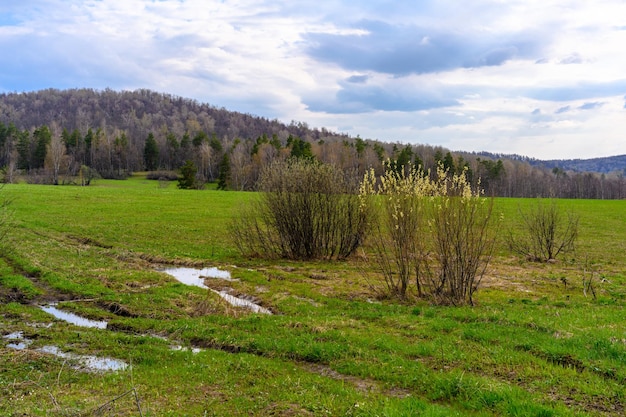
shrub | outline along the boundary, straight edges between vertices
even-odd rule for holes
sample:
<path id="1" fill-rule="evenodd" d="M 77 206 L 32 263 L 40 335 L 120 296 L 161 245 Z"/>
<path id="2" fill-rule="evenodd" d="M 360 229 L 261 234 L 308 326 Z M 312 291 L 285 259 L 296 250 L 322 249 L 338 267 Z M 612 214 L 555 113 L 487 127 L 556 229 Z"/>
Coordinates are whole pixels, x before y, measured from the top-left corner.
<path id="1" fill-rule="evenodd" d="M 492 255 L 495 244 L 495 230 L 492 226 L 493 199 L 482 198 L 480 189 L 472 189 L 465 172 L 450 175 L 439 165 L 434 190 L 435 197 L 430 200 L 430 206 L 428 235 L 432 238 L 432 250 L 433 258 L 431 262 L 424 262 L 424 270 L 430 285 L 430 294 L 437 303 L 458 305 L 463 304 L 473 304 L 473 294 L 478 288 Z"/>
<path id="2" fill-rule="evenodd" d="M 193 161 L 187 160 L 184 165 L 180 168 L 181 176 L 178 180 L 178 185 L 176 186 L 180 189 L 199 189 L 203 188 L 204 184 L 197 179 L 198 171 L 196 166 Z"/>
<path id="3" fill-rule="evenodd" d="M 379 184 L 372 170 L 365 175 L 360 191 L 363 205 L 371 205 L 376 219 L 372 228 L 371 240 L 373 261 L 383 276 L 385 284 L 385 290 L 392 295 L 405 298 L 410 282 L 415 279 L 418 295 L 422 295 L 420 267 L 426 254 L 423 236 L 425 232 L 424 207 L 425 197 L 431 193 L 431 184 L 429 179 L 419 168 L 415 169 L 410 165 L 406 169 L 396 170 L 388 160 Z"/>
<path id="4" fill-rule="evenodd" d="M 449 174 L 440 164 L 433 178 L 420 170 L 409 166 L 407 170 L 394 171 L 389 163 L 379 183 L 372 172 L 366 174 L 361 189 L 363 204 L 371 205 L 377 215 L 372 235 L 372 249 L 374 262 L 383 275 L 387 290 L 390 294 L 404 298 L 410 282 L 415 281 L 418 296 L 428 296 L 438 304 L 473 304 L 473 293 L 476 291 L 491 257 L 495 242 L 495 234 L 491 225 L 493 200 L 482 198 L 480 190 L 472 189 L 465 173 Z"/>
<path id="5" fill-rule="evenodd" d="M 146 174 L 146 179 L 150 180 L 169 181 L 175 181 L 179 179 L 179 174 L 173 171 L 152 171 Z"/>
<path id="6" fill-rule="evenodd" d="M 267 257 L 281 257 L 293 259 L 336 258 L 345 258 L 354 252 L 362 242 L 368 226 L 369 214 L 365 207 L 361 207 L 359 198 L 356 192 L 356 186 L 344 172 L 332 166 L 309 160 L 293 159 L 274 162 L 262 170 L 259 183 L 260 191 L 260 199 L 245 209 L 234 223 L 232 229 L 235 243 L 241 252 L 248 255 L 259 255 Z"/>
<path id="7" fill-rule="evenodd" d="M 509 248 L 514 252 L 532 261 L 545 262 L 553 260 L 560 254 L 574 251 L 578 232 L 578 216 L 570 211 L 565 215 L 554 199 L 545 205 L 541 199 L 537 199 L 536 204 L 525 211 L 518 207 L 519 221 L 515 233 L 513 229 L 509 230 L 507 238 Z"/>

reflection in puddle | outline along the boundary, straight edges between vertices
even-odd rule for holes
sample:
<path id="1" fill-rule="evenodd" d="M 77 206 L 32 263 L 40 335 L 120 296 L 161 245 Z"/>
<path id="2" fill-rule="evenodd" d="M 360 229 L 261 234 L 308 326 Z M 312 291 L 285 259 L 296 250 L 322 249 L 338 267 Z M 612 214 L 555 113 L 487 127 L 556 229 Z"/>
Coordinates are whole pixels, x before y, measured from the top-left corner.
<path id="1" fill-rule="evenodd" d="M 81 366 L 90 370 L 101 371 L 114 371 L 126 369 L 127 364 L 122 361 L 110 358 L 104 358 L 88 355 L 80 355 L 61 351 L 57 346 L 45 346 L 36 350 L 43 353 L 51 354 L 58 357 L 71 360 L 76 360 Z"/>
<path id="2" fill-rule="evenodd" d="M 51 354 L 60 358 L 77 361 L 80 367 L 95 371 L 114 371 L 126 369 L 127 364 L 122 361 L 110 358 L 102 358 L 90 355 L 80 355 L 61 351 L 57 346 L 45 346 L 35 350 L 46 354 Z M 2 338 L 13 342 L 6 345 L 7 348 L 22 350 L 26 349 L 33 341 L 24 337 L 21 331 L 6 335 Z"/>
<path id="3" fill-rule="evenodd" d="M 7 344 L 6 347 L 14 349 L 21 350 L 26 349 L 33 341 L 24 338 L 22 331 L 18 331 L 4 336 L 3 338 L 13 342 Z"/>
<path id="4" fill-rule="evenodd" d="M 170 275 L 180 282 L 187 285 L 194 286 L 209 290 L 217 294 L 230 304 L 234 306 L 247 308 L 256 313 L 268 314 L 272 314 L 271 311 L 245 299 L 236 297 L 229 294 L 225 291 L 217 291 L 209 288 L 204 283 L 204 278 L 216 278 L 234 281 L 230 277 L 230 273 L 216 268 L 206 268 L 202 269 L 186 268 L 169 268 L 161 271 Z"/>
<path id="5" fill-rule="evenodd" d="M 247 308 L 251 310 L 256 313 L 268 314 L 272 315 L 271 311 L 263 307 L 248 300 L 241 298 L 236 297 L 231 295 L 224 291 L 219 291 L 211 290 L 220 295 L 223 299 L 229 303 L 234 306 Z"/>
<path id="6" fill-rule="evenodd" d="M 54 303 L 46 306 L 39 306 L 42 310 L 52 315 L 56 318 L 78 326 L 85 327 L 104 329 L 108 326 L 106 321 L 97 321 L 91 320 L 84 318 L 72 313 L 65 312 L 56 308 Z"/>
<path id="7" fill-rule="evenodd" d="M 200 269 L 184 267 L 176 268 L 169 268 L 162 271 L 172 276 L 185 285 L 197 286 L 201 288 L 208 289 L 208 288 L 204 283 L 205 278 L 212 278 L 233 281 L 229 272 L 213 267 Z"/>

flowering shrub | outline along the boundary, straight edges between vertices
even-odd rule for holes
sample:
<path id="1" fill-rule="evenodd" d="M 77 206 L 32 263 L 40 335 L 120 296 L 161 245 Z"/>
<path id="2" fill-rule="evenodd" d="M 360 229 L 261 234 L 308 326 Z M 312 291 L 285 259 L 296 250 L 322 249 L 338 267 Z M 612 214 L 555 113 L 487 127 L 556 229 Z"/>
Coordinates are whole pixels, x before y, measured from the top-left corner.
<path id="1" fill-rule="evenodd" d="M 417 167 L 409 166 L 404 170 L 396 171 L 391 169 L 388 162 L 384 174 L 378 179 L 371 170 L 365 176 L 360 189 L 361 203 L 372 207 L 377 219 L 372 229 L 371 243 L 374 262 L 384 277 L 385 291 L 389 294 L 405 299 L 410 283 L 415 281 L 417 296 L 428 296 L 437 303 L 448 304 L 473 304 L 472 297 L 478 286 L 491 256 L 495 240 L 495 236 L 491 227 L 492 200 L 483 198 L 479 189 L 472 189 L 465 172 L 452 174 L 448 172 L 440 165 L 433 176 Z"/>

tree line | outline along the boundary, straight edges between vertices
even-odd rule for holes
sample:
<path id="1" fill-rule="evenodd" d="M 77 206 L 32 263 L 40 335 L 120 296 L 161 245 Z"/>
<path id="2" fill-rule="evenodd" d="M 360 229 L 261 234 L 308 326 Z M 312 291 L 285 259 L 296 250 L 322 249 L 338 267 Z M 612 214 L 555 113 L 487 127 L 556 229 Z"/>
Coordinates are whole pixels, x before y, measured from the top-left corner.
<path id="1" fill-rule="evenodd" d="M 388 161 L 399 170 L 409 165 L 422 167 L 425 172 L 434 171 L 440 162 L 450 172 L 466 171 L 470 181 L 481 186 L 488 195 L 512 197 L 547 197 L 620 199 L 626 197 L 626 183 L 623 170 L 606 174 L 567 171 L 531 165 L 528 161 L 449 151 L 444 148 L 426 145 L 412 145 L 351 137 L 322 129 L 311 129 L 305 123 L 293 122 L 288 124 L 218 108 L 192 100 L 144 90 L 118 92 L 110 90 L 98 91 L 88 89 L 60 90 L 51 89 L 29 93 L 0 94 L 0 165 L 5 183 L 24 178 L 31 182 L 55 184 L 80 181 L 83 186 L 96 176 L 122 179 L 136 171 L 171 172 L 186 166 L 187 175 L 193 174 L 193 186 L 201 188 L 204 183 L 217 181 L 223 189 L 256 190 L 261 171 L 272 162 L 290 157 L 314 159 L 341 169 L 358 179 L 371 169 L 382 175 L 384 162 Z"/>

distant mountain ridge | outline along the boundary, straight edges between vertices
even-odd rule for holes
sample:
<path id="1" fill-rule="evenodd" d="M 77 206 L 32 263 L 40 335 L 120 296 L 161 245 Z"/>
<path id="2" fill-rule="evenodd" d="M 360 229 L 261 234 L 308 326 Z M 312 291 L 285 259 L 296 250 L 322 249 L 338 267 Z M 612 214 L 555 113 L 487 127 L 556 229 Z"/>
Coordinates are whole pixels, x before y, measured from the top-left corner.
<path id="1" fill-rule="evenodd" d="M 531 164 L 541 166 L 552 169 L 555 168 L 559 168 L 565 171 L 586 172 L 594 172 L 606 174 L 612 172 L 622 172 L 626 174 L 626 154 L 614 156 L 586 159 L 550 160 L 530 162 Z"/>
<path id="2" fill-rule="evenodd" d="M 496 159 L 501 158 L 509 159 L 527 162 L 533 166 L 546 168 L 551 170 L 557 168 L 563 171 L 582 172 L 593 172 L 603 174 L 613 173 L 617 172 L 626 175 L 626 154 L 613 156 L 583 159 L 562 159 L 542 160 L 514 154 L 497 154 L 486 152 L 480 152 L 479 155 L 486 156 Z"/>

